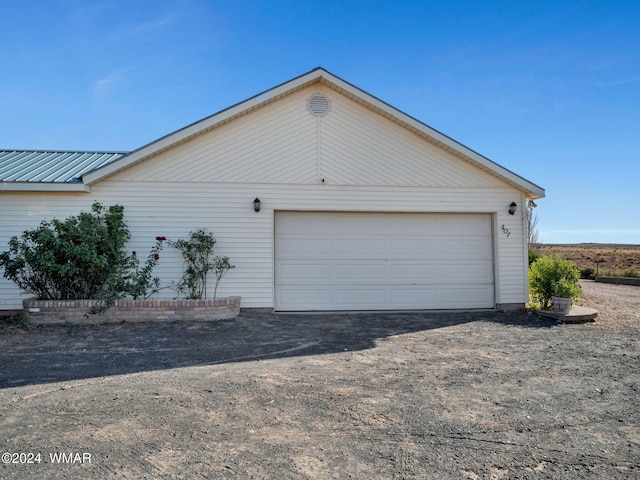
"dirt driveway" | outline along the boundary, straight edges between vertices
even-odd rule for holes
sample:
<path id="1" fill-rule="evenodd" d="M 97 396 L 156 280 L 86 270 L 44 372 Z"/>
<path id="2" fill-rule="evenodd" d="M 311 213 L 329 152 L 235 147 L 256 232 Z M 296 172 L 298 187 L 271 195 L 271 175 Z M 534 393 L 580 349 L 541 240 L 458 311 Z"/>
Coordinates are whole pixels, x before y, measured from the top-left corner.
<path id="1" fill-rule="evenodd" d="M 618 479 L 640 478 L 640 287 L 585 283 L 585 303 L 602 311 L 596 324 L 559 325 L 532 315 L 488 312 L 325 315 L 278 315 L 246 312 L 236 319 L 212 324 L 120 325 L 86 329 L 61 327 L 29 331 L 5 330 L 0 336 L 0 479 L 103 479 L 237 478 L 242 479 L 476 479 L 561 478 Z"/>

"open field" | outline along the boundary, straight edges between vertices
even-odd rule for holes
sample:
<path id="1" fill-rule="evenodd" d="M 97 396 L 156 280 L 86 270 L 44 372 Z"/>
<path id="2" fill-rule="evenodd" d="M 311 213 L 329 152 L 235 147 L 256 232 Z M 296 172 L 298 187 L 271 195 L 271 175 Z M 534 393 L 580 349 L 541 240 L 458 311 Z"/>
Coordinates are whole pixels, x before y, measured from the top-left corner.
<path id="1" fill-rule="evenodd" d="M 564 258 L 572 261 L 582 270 L 589 268 L 601 272 L 619 272 L 633 270 L 640 276 L 640 245 L 582 243 L 584 244 L 532 244 L 531 248 L 542 256 L 549 256 L 560 254 Z"/>

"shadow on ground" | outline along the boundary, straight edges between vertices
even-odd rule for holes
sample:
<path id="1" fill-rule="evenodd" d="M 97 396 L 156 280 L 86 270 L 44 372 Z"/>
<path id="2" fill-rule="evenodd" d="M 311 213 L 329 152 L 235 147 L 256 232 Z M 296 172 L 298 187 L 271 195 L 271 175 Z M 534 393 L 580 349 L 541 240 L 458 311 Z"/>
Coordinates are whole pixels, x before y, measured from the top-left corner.
<path id="1" fill-rule="evenodd" d="M 549 328 L 555 324 L 536 316 L 517 313 L 509 314 L 491 311 L 461 312 L 356 313 L 352 314 L 276 314 L 258 311 L 244 311 L 235 319 L 213 322 L 188 322 L 153 324 L 127 324 L 81 327 L 52 327 L 44 329 L 5 331 L 0 337 L 0 388 L 4 388 L 183 367 L 299 356 L 328 354 L 374 348 L 377 342 L 390 336 L 450 327 L 471 322 L 483 321 L 524 327 Z"/>

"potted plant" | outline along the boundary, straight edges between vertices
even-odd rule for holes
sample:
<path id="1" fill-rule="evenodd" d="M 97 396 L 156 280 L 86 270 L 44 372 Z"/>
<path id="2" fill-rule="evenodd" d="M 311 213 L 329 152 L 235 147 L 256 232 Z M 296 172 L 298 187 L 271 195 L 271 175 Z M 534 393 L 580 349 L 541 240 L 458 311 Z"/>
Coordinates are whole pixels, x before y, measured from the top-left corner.
<path id="1" fill-rule="evenodd" d="M 581 289 L 579 283 L 580 271 L 571 261 L 563 259 L 559 254 L 553 257 L 542 257 L 533 262 L 529 270 L 529 282 L 531 299 L 541 310 L 548 310 L 553 307 L 554 312 L 565 315 L 569 313 L 572 303 L 579 300 Z"/>
<path id="2" fill-rule="evenodd" d="M 579 285 L 565 278 L 563 278 L 558 281 L 553 283 L 553 294 L 551 298 L 553 306 L 554 313 L 558 313 L 566 316 L 570 311 L 574 298 L 578 299 L 581 289 Z"/>

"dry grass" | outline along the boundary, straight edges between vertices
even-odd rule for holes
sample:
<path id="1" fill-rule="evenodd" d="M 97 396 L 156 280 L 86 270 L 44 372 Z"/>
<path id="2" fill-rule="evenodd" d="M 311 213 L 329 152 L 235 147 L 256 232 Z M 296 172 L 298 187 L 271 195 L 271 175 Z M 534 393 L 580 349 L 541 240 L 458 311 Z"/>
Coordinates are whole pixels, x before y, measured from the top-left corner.
<path id="1" fill-rule="evenodd" d="M 531 249 L 543 256 L 551 256 L 559 253 L 563 258 L 573 261 L 582 271 L 589 268 L 602 274 L 621 274 L 625 276 L 631 276 L 634 272 L 636 276 L 640 276 L 640 245 L 610 244 L 596 244 L 587 243 L 583 244 L 532 244 Z"/>

